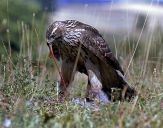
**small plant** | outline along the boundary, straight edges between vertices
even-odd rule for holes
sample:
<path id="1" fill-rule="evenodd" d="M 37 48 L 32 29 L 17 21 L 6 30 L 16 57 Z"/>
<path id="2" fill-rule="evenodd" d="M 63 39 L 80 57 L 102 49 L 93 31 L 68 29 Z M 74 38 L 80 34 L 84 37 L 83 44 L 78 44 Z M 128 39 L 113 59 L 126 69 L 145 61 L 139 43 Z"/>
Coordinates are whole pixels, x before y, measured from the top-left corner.
<path id="1" fill-rule="evenodd" d="M 75 104 L 70 100 L 74 97 L 79 97 L 84 98 L 86 89 L 87 81 L 85 77 L 81 79 L 82 74 L 75 78 L 75 80 L 69 89 L 70 93 L 70 97 L 66 100 L 62 102 L 58 102 L 58 73 L 53 65 L 53 62 L 47 58 L 47 53 L 45 49 L 39 42 L 43 40 L 42 37 L 36 35 L 43 35 L 42 28 L 38 28 L 40 26 L 44 27 L 44 19 L 40 20 L 36 18 L 41 13 L 33 13 L 33 11 L 29 14 L 31 18 L 23 16 L 25 12 L 21 12 L 19 7 L 17 13 L 23 13 L 22 21 L 20 21 L 11 23 L 11 15 L 3 14 L 5 9 L 7 11 L 6 1 L 9 3 L 9 10 L 13 8 L 10 2 L 14 4 L 22 3 L 23 0 L 15 0 L 19 2 L 8 0 L 3 0 L 0 3 L 0 11 L 0 23 L 0 33 L 4 32 L 5 36 L 0 34 L 0 111 L 0 127 L 6 126 L 5 123 L 9 120 L 9 127 L 18 128 L 37 128 L 82 128 L 120 128 L 124 127 L 128 128 L 147 127 L 163 127 L 163 121 L 162 115 L 163 109 L 163 61 L 162 57 L 163 53 L 163 33 L 158 29 L 153 34 L 148 32 L 150 38 L 143 37 L 138 43 L 138 36 L 124 40 L 116 38 L 116 42 L 111 40 L 112 47 L 118 55 L 121 63 L 123 59 L 123 66 L 126 72 L 126 75 L 131 85 L 135 87 L 139 94 L 129 102 L 127 101 L 122 102 L 118 101 L 109 101 L 109 103 L 104 105 L 98 103 L 98 110 L 93 109 Z M 9 47 L 7 43 L 14 43 L 20 48 L 18 53 L 15 54 L 12 50 L 13 46 Z M 112 99 L 119 97 L 119 90 L 112 89 L 114 96 Z M 12 30 L 7 32 L 7 25 L 10 20 Z M 38 20 L 33 24 L 30 23 L 35 20 Z M 11 34 L 8 38 L 6 33 Z M 19 29 L 18 33 L 13 31 L 15 31 Z M 3 18 L 7 16 L 10 18 Z M 28 8 L 34 8 L 32 6 Z M 116 43 L 116 47 L 114 47 L 115 43 Z M 28 22 L 26 22 L 26 17 Z M 138 47 L 136 49 L 137 43 Z"/>

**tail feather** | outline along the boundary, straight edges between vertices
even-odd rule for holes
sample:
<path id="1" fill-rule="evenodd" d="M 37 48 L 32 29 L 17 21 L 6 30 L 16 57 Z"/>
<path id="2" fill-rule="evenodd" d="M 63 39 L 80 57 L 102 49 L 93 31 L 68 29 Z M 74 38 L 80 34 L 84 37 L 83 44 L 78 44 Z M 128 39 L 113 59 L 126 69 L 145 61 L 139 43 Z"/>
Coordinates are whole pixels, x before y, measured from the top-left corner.
<path id="1" fill-rule="evenodd" d="M 125 78 L 123 74 L 122 76 L 122 73 L 120 71 L 116 70 L 117 74 L 118 72 L 119 77 L 121 77 L 126 84 L 125 84 L 123 89 L 122 92 L 122 98 L 121 96 L 122 99 L 126 98 L 130 99 L 137 94 L 136 90 L 130 86 L 130 85 Z"/>

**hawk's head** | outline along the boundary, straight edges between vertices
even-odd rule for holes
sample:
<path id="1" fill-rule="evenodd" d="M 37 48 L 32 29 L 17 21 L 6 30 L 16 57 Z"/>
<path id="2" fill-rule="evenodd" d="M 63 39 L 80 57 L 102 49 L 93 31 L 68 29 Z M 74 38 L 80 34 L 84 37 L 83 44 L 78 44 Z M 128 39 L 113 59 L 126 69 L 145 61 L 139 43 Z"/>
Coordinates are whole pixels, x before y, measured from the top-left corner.
<path id="1" fill-rule="evenodd" d="M 49 57 L 53 57 L 53 53 L 58 60 L 59 60 L 60 56 L 59 51 L 57 47 L 55 47 L 55 43 L 56 43 L 58 39 L 62 37 L 62 31 L 61 31 L 63 27 L 63 26 L 62 22 L 58 21 L 55 22 L 49 26 L 49 27 L 46 32 L 46 38 L 47 44 L 49 48 L 50 51 L 49 56 Z"/>
<path id="2" fill-rule="evenodd" d="M 52 45 L 57 39 L 61 38 L 62 34 L 61 27 L 62 29 L 62 23 L 59 21 L 57 21 L 55 22 L 49 26 L 48 31 L 47 29 L 46 35 L 47 45 Z"/>

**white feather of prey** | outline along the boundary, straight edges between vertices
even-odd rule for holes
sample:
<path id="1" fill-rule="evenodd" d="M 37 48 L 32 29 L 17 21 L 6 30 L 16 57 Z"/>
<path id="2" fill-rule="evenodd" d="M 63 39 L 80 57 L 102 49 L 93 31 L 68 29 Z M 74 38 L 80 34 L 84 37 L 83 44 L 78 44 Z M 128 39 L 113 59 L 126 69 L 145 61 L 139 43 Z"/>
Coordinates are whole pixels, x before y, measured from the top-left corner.
<path id="1" fill-rule="evenodd" d="M 91 88 L 94 89 L 101 90 L 102 88 L 102 84 L 94 73 L 93 71 L 89 70 L 88 71 L 89 76 L 88 74 L 90 81 L 90 82 L 92 86 Z"/>

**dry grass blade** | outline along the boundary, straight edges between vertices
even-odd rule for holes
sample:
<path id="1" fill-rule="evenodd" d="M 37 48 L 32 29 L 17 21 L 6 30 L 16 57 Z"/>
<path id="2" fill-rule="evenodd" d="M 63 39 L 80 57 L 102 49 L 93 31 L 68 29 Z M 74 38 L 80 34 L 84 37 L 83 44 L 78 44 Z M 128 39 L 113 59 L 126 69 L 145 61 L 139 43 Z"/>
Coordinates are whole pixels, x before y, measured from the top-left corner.
<path id="1" fill-rule="evenodd" d="M 64 85 L 65 90 L 66 88 L 66 84 L 62 74 L 59 67 L 57 63 L 57 61 L 54 54 L 53 50 L 52 45 L 48 45 L 49 49 L 52 54 L 52 57 L 54 61 L 56 67 L 58 71 L 62 81 Z"/>
<path id="2" fill-rule="evenodd" d="M 132 114 L 134 110 L 137 102 L 138 100 L 138 95 L 137 95 L 134 100 L 134 102 L 132 106 L 130 114 L 131 112 Z"/>
<path id="3" fill-rule="evenodd" d="M 142 36 L 143 32 L 145 28 L 145 26 L 147 22 L 147 20 L 149 16 L 149 12 L 150 8 L 148 8 L 148 11 L 146 16 L 145 19 L 144 23 L 139 36 L 135 47 L 134 51 L 130 60 L 128 66 L 126 70 L 125 75 L 125 77 L 127 73 L 132 62 L 135 55 L 137 49 L 140 42 L 140 40 Z M 152 2 L 153 2 L 152 0 L 150 7 L 152 6 Z"/>
<path id="4" fill-rule="evenodd" d="M 75 61 L 72 73 L 70 81 L 70 87 L 71 85 L 73 80 L 73 76 L 74 77 L 77 66 L 80 54 L 82 45 L 82 43 L 80 43 L 78 50 L 78 51 Z"/>

